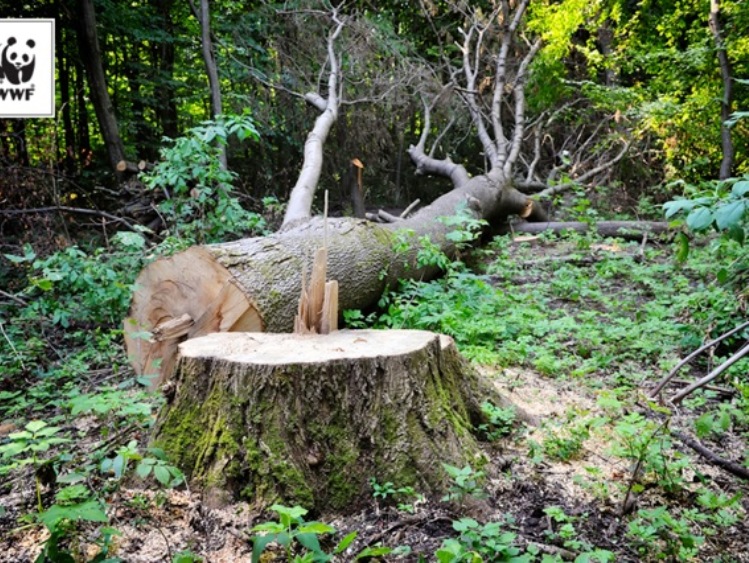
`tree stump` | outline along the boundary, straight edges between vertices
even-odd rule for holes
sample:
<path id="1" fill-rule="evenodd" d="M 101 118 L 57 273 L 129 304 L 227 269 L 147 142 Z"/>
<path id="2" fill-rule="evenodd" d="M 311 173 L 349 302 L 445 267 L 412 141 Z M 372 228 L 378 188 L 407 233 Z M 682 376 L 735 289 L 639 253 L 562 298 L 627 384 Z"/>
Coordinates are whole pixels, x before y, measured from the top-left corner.
<path id="1" fill-rule="evenodd" d="M 425 494 L 444 490 L 446 482 L 441 464 L 481 466 L 483 458 L 472 431 L 481 419 L 480 404 L 486 399 L 502 404 L 493 386 L 483 380 L 460 356 L 451 338 L 422 330 L 347 331 L 322 335 L 251 333 L 215 333 L 181 343 L 173 378 L 166 388 L 167 400 L 154 429 L 152 443 L 165 449 L 174 463 L 184 470 L 192 486 L 204 489 L 206 501 L 218 505 L 240 497 L 261 504 L 280 501 L 317 509 L 347 509 L 371 498 L 370 477 L 412 487 Z"/>

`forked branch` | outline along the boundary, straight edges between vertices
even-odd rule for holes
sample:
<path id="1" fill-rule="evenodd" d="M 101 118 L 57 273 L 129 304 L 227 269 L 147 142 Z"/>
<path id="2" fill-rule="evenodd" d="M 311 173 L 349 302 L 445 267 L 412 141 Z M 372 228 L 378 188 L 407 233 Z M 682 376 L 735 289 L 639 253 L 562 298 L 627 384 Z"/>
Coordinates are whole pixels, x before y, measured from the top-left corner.
<path id="1" fill-rule="evenodd" d="M 326 66 L 328 70 L 327 99 L 315 92 L 307 93 L 304 98 L 312 105 L 321 112 L 316 121 L 305 142 L 303 166 L 297 181 L 290 195 L 287 209 L 282 226 L 282 229 L 311 217 L 311 211 L 314 194 L 318 184 L 322 169 L 323 157 L 323 146 L 330 131 L 337 118 L 340 101 L 338 93 L 339 84 L 340 66 L 335 50 L 335 43 L 345 24 L 334 8 L 332 18 L 335 25 L 327 40 L 327 57 Z"/>

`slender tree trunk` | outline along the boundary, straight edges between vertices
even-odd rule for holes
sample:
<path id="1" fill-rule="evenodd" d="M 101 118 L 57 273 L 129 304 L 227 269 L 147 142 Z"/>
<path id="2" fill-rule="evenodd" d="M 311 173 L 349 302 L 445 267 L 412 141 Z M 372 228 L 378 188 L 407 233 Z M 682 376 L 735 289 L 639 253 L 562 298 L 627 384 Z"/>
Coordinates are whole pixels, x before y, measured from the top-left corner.
<path id="1" fill-rule="evenodd" d="M 175 63 L 174 30 L 174 24 L 171 14 L 171 10 L 174 4 L 173 0 L 156 0 L 156 8 L 161 18 L 164 29 L 170 36 L 157 45 L 158 51 L 158 68 L 162 82 L 156 92 L 156 114 L 161 125 L 161 135 L 175 139 L 178 135 L 178 121 L 177 108 L 175 100 L 175 88 L 172 83 Z"/>
<path id="2" fill-rule="evenodd" d="M 62 159 L 64 166 L 64 170 L 68 173 L 72 174 L 75 169 L 75 132 L 73 128 L 72 113 L 72 102 L 70 90 L 70 60 L 67 52 L 68 46 L 65 42 L 62 29 L 63 25 L 57 25 L 55 29 L 56 33 L 57 57 L 57 63 L 59 82 L 59 87 L 63 130 L 64 144 L 63 148 L 64 152 Z"/>
<path id="3" fill-rule="evenodd" d="M 210 13 L 208 0 L 200 0 L 200 9 L 198 12 L 191 0 L 190 0 L 191 6 L 199 21 L 201 26 L 201 35 L 202 53 L 205 64 L 209 82 L 211 105 L 211 111 L 214 118 L 223 113 L 221 90 L 214 50 L 211 38 L 210 27 Z M 228 168 L 226 146 L 221 146 L 220 161 L 222 168 Z"/>
<path id="4" fill-rule="evenodd" d="M 731 137 L 731 129 L 725 124 L 732 112 L 733 93 L 732 82 L 732 69 L 726 50 L 725 43 L 722 37 L 722 31 L 719 0 L 711 0 L 710 7 L 709 26 L 714 39 L 723 85 L 723 96 L 721 100 L 721 142 L 723 156 L 719 176 L 721 180 L 731 177 L 734 159 L 734 149 Z"/>
<path id="5" fill-rule="evenodd" d="M 145 120 L 145 107 L 141 91 L 141 71 L 138 63 L 140 59 L 142 51 L 142 43 L 135 41 L 130 46 L 131 52 L 126 46 L 123 50 L 124 62 L 123 60 L 124 73 L 130 90 L 131 106 L 135 145 L 137 153 L 140 157 L 150 159 L 149 153 L 154 152 L 155 147 L 149 142 L 150 133 L 148 125 Z"/>
<path id="6" fill-rule="evenodd" d="M 75 60 L 75 83 L 77 119 L 76 120 L 77 141 L 78 153 L 77 157 L 82 168 L 89 166 L 91 154 L 91 144 L 90 140 L 88 112 L 85 96 L 85 89 L 83 77 L 84 72 L 80 60 Z"/>
<path id="7" fill-rule="evenodd" d="M 21 119 L 15 119 L 11 121 L 12 125 L 16 156 L 16 162 L 24 166 L 29 166 L 30 164 L 29 156 L 27 148 L 26 135 L 26 121 Z"/>
<path id="8" fill-rule="evenodd" d="M 108 92 L 106 78 L 103 67 L 103 63 L 97 35 L 95 9 L 92 0 L 80 0 L 81 15 L 80 22 L 80 47 L 81 57 L 86 68 L 88 78 L 91 100 L 93 104 L 107 151 L 112 170 L 117 172 L 117 164 L 125 159 L 124 145 L 121 139 L 113 105 Z"/>

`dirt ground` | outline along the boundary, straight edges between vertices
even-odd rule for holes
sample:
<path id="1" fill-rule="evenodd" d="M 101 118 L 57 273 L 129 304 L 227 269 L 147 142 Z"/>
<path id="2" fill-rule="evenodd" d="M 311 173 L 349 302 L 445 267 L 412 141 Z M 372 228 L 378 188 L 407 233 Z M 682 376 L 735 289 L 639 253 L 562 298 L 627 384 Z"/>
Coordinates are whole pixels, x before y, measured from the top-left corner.
<path id="1" fill-rule="evenodd" d="M 313 515 L 337 528 L 340 537 L 356 529 L 358 537 L 341 560 L 349 560 L 367 545 L 410 546 L 413 553 L 397 560 L 416 561 L 421 553 L 430 561 L 444 539 L 455 536 L 451 521 L 466 515 L 480 521 L 501 520 L 512 514 L 518 545 L 536 544 L 544 552 L 567 559 L 571 553 L 549 537 L 555 525 L 544 512 L 546 507 L 559 506 L 570 516 L 581 518 L 575 522 L 578 538 L 598 547 L 616 552 L 618 561 L 641 561 L 642 557 L 628 548 L 620 515 L 621 505 L 596 498 L 578 482 L 595 467 L 612 482 L 627 480 L 630 471 L 621 462 L 606 455 L 606 445 L 593 437 L 586 441 L 582 457 L 569 462 L 532 462 L 525 439 L 506 440 L 498 447 L 487 447 L 488 499 L 468 500 L 461 506 L 448 505 L 435 498 L 416 505 L 414 514 L 374 505 L 351 515 Z M 239 503 L 220 509 L 207 509 L 199 493 L 181 490 L 162 492 L 124 487 L 109 497 L 111 526 L 122 532 L 115 539 L 115 555 L 125 561 L 136 563 L 171 561 L 175 553 L 188 549 L 214 563 L 250 562 L 252 547 L 247 532 L 254 525 L 267 520 L 267 516 L 245 503 Z M 495 374 L 498 386 L 536 426 L 526 426 L 526 439 L 541 431 L 545 421 L 562 419 L 570 408 L 595 412 L 595 401 L 573 383 L 550 380 L 529 371 L 512 369 Z M 14 483 L 11 492 L 0 497 L 6 513 L 0 520 L 0 562 L 27 562 L 36 559 L 47 532 L 38 526 L 12 530 L 13 517 L 33 509 L 34 494 L 29 477 Z M 717 537 L 709 538 L 702 554 L 708 560 L 749 561 L 745 546 L 749 535 L 749 522 L 740 522 Z M 711 466 L 697 461 L 694 470 L 710 476 L 719 487 L 732 492 L 738 486 L 734 478 Z M 93 544 L 86 546 L 86 539 L 94 539 L 93 532 L 83 535 L 83 550 L 92 556 L 97 552 Z"/>

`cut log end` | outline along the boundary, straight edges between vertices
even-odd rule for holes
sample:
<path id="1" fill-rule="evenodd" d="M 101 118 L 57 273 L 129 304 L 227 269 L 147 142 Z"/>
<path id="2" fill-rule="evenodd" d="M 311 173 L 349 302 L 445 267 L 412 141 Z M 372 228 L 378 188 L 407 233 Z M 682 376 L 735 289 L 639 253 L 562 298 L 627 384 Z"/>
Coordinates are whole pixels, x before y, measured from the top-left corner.
<path id="1" fill-rule="evenodd" d="M 235 285 L 229 272 L 215 261 L 203 248 L 194 247 L 186 251 L 169 258 L 158 260 L 145 269 L 138 277 L 129 316 L 124 323 L 125 341 L 129 358 L 138 376 L 151 376 L 154 387 L 166 379 L 172 372 L 178 345 L 182 340 L 220 331 L 262 331 L 264 326 L 255 306 Z"/>

